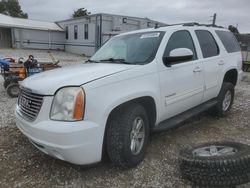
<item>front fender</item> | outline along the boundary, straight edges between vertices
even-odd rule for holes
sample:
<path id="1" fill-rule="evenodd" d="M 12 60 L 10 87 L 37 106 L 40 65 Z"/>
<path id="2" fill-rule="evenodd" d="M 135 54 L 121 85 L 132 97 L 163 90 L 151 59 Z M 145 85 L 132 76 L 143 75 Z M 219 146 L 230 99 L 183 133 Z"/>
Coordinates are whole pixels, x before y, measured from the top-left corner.
<path id="1" fill-rule="evenodd" d="M 160 101 L 160 92 L 158 80 L 158 76 L 155 72 L 155 74 L 150 74 L 145 76 L 141 76 L 134 78 L 128 79 L 121 81 L 108 84 L 104 84 L 99 87 L 85 88 L 86 98 L 86 105 L 85 118 L 92 121 L 96 122 L 101 125 L 105 126 L 109 115 L 113 109 L 122 104 L 137 98 L 144 97 L 148 96 L 153 98 L 155 102 L 157 112 L 161 112 L 159 101 Z"/>

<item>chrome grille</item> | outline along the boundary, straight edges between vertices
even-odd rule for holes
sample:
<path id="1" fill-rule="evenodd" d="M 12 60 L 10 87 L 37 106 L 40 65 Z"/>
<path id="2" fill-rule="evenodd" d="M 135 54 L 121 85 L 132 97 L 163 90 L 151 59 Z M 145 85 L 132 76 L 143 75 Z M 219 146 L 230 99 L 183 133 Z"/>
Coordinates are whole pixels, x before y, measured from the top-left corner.
<path id="1" fill-rule="evenodd" d="M 29 119 L 30 121 L 34 121 L 38 115 L 39 112 L 41 108 L 43 101 L 43 96 L 38 94 L 33 93 L 27 89 L 21 88 L 20 91 L 18 101 L 18 105 L 20 109 L 20 113 L 25 117 Z"/>

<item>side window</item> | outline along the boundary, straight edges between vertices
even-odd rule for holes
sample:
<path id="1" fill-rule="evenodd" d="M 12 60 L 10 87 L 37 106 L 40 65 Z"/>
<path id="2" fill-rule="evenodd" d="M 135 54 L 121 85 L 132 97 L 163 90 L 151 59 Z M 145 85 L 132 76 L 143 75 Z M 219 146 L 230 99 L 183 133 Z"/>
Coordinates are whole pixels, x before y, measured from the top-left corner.
<path id="1" fill-rule="evenodd" d="M 195 47 L 191 36 L 189 32 L 184 30 L 182 31 L 178 31 L 172 34 L 172 35 L 169 40 L 165 50 L 164 55 L 165 57 L 170 55 L 170 52 L 175 49 L 180 48 L 186 48 L 190 49 L 193 53 L 194 54 L 193 59 L 194 60 L 198 59 L 197 58 Z"/>
<path id="2" fill-rule="evenodd" d="M 84 24 L 84 39 L 86 39 L 87 41 L 88 37 L 88 32 L 89 28 L 88 30 L 88 24 Z"/>
<path id="3" fill-rule="evenodd" d="M 238 42 L 235 37 L 231 32 L 227 31 L 217 30 L 216 33 L 222 42 L 224 46 L 228 53 L 239 52 L 241 50 Z"/>
<path id="4" fill-rule="evenodd" d="M 195 32 L 197 36 L 202 52 L 204 58 L 207 58 L 219 55 L 219 49 L 217 44 L 213 36 L 209 31 L 203 30 L 196 30 Z"/>
<path id="5" fill-rule="evenodd" d="M 67 25 L 65 31 L 66 29 L 65 33 L 65 37 L 67 41 L 69 37 L 68 33 L 69 35 L 69 29 Z"/>
<path id="6" fill-rule="evenodd" d="M 74 27 L 74 39 L 77 39 L 78 37 L 78 26 L 76 24 Z"/>

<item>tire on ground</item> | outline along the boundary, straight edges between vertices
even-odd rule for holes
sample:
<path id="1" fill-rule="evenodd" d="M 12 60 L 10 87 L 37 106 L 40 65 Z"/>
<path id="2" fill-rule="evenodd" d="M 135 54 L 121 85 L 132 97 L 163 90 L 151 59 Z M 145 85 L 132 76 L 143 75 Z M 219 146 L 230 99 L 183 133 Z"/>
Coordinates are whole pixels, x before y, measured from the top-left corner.
<path id="1" fill-rule="evenodd" d="M 217 102 L 218 102 L 216 106 L 211 109 L 210 111 L 212 115 L 220 116 L 222 117 L 227 115 L 231 108 L 233 104 L 234 98 L 234 93 L 235 93 L 234 89 L 234 85 L 231 83 L 227 82 L 223 82 L 220 92 L 217 98 Z M 229 107 L 225 110 L 223 108 L 223 102 L 228 91 L 231 93 L 231 99 Z"/>
<path id="2" fill-rule="evenodd" d="M 218 142 L 214 143 L 209 143 L 198 146 L 191 149 L 186 149 L 180 152 L 179 160 L 180 170 L 183 178 L 190 181 L 193 185 L 197 186 L 214 187 L 227 186 L 225 187 L 244 184 L 250 181 L 250 147 L 244 144 L 232 142 Z M 225 146 L 230 147 L 236 149 L 234 154 L 218 156 L 197 156 L 194 152 L 201 148 L 208 147 L 211 146 Z"/>
<path id="3" fill-rule="evenodd" d="M 145 111 L 144 107 L 138 104 L 130 104 L 119 108 L 112 113 L 107 126 L 106 142 L 107 146 L 107 151 L 109 158 L 114 165 L 119 167 L 126 168 L 132 167 L 137 165 L 144 159 L 147 146 L 149 139 L 149 123 L 146 110 Z M 140 152 L 137 154 L 132 154 L 131 143 L 131 134 L 133 123 L 138 116 L 143 120 L 145 131 L 144 143 L 141 148 Z"/>
<path id="4" fill-rule="evenodd" d="M 11 85 L 10 83 L 6 89 L 7 93 L 11 98 L 15 98 L 18 97 L 19 93 L 19 84 L 17 83 L 11 83 Z"/>

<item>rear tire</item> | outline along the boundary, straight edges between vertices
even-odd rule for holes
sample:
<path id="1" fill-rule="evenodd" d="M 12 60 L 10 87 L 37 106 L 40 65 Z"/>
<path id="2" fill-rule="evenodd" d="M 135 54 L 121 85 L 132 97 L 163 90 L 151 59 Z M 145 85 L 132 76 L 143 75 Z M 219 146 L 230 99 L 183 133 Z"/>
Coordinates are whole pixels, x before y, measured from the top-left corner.
<path id="1" fill-rule="evenodd" d="M 12 98 L 17 98 L 19 94 L 19 84 L 17 83 L 12 83 L 10 84 L 9 84 L 6 90 L 8 95 Z"/>
<path id="2" fill-rule="evenodd" d="M 145 111 L 144 107 L 138 104 L 130 104 L 125 107 L 117 109 L 116 111 L 112 113 L 107 126 L 107 133 L 106 137 L 107 139 L 107 152 L 110 159 L 114 165 L 119 167 L 126 168 L 133 167 L 139 164 L 144 158 L 147 146 L 149 139 L 149 123 L 146 110 Z"/>
<path id="3" fill-rule="evenodd" d="M 216 106 L 211 109 L 211 113 L 212 115 L 221 116 L 221 117 L 226 116 L 231 109 L 233 104 L 235 91 L 234 90 L 234 85 L 231 83 L 227 82 L 223 82 L 220 92 L 217 98 L 217 102 L 218 102 Z"/>

